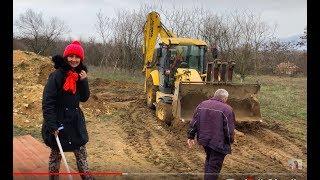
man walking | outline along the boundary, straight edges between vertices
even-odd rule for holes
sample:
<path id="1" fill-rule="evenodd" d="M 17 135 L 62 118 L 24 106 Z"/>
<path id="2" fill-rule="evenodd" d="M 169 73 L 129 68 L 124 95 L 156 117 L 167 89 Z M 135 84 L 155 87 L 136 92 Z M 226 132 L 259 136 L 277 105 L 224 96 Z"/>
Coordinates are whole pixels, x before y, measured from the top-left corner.
<path id="1" fill-rule="evenodd" d="M 228 105 L 226 103 L 229 93 L 224 89 L 218 89 L 215 93 L 213 98 L 209 99 L 202 102 L 198 105 L 194 113 L 188 132 L 188 138 L 187 142 L 190 149 L 194 143 L 194 138 L 197 134 L 197 140 L 199 144 L 203 146 L 206 154 L 205 166 L 204 170 L 205 172 L 204 179 L 216 180 L 221 169 L 224 159 L 227 154 L 231 154 L 231 145 L 234 140 L 235 116 L 232 108 Z"/>

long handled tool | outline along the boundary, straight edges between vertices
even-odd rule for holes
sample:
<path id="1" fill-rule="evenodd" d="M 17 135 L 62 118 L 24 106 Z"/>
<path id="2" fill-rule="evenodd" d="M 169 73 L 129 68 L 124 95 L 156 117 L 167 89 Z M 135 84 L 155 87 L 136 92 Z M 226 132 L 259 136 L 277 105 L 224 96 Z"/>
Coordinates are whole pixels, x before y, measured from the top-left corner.
<path id="1" fill-rule="evenodd" d="M 69 167 L 66 160 L 62 147 L 59 139 L 58 135 L 56 135 L 55 138 L 60 151 L 60 153 L 62 156 L 62 158 L 64 162 L 64 164 L 68 173 L 68 179 L 71 180 L 72 180 L 72 176 L 71 176 Z M 63 125 L 62 127 L 59 127 L 58 131 L 59 130 L 63 129 Z"/>

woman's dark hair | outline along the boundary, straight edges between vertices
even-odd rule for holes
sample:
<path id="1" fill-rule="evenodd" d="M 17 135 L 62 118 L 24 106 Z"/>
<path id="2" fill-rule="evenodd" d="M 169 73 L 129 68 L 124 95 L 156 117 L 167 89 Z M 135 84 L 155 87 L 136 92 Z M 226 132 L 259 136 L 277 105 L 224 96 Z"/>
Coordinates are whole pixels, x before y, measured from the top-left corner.
<path id="1" fill-rule="evenodd" d="M 79 73 L 82 71 L 80 70 L 84 70 L 87 74 L 88 70 L 87 67 L 84 65 L 82 61 L 80 61 L 80 63 L 75 69 L 76 72 Z M 69 63 L 68 65 L 70 66 Z"/>
<path id="2" fill-rule="evenodd" d="M 52 57 L 52 60 L 54 64 L 54 68 L 57 69 L 61 68 L 64 72 L 70 71 L 69 70 L 72 68 L 67 61 L 67 58 L 64 58 L 60 55 L 56 55 Z M 80 73 L 82 69 L 83 70 L 87 72 L 88 72 L 88 70 L 86 66 L 84 65 L 82 61 L 80 61 L 80 63 L 75 69 L 76 72 L 79 73 Z"/>

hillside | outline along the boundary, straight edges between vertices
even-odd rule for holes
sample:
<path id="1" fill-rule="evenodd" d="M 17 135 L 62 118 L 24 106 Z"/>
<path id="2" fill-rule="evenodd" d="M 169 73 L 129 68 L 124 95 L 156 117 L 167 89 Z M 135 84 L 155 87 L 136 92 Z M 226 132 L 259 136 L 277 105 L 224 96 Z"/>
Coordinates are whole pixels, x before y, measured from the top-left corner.
<path id="1" fill-rule="evenodd" d="M 290 43 L 294 44 L 296 46 L 292 47 L 296 50 L 301 51 L 307 51 L 307 42 L 306 40 L 302 40 L 301 37 L 304 35 L 302 34 L 296 34 L 298 35 L 293 35 L 288 37 L 282 38 L 280 40 L 281 42 Z M 304 44 L 302 45 L 298 45 L 302 42 L 304 42 Z"/>

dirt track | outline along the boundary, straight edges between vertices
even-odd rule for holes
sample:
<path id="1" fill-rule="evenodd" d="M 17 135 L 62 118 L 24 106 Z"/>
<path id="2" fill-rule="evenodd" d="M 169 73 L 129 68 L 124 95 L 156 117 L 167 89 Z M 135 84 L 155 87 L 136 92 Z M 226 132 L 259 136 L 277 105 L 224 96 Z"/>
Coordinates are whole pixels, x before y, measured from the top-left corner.
<path id="1" fill-rule="evenodd" d="M 93 171 L 117 171 L 133 173 L 203 173 L 204 152 L 202 148 L 198 146 L 190 150 L 186 144 L 186 131 L 187 125 L 181 125 L 181 129 L 166 126 L 164 123 L 157 121 L 153 110 L 147 109 L 143 91 L 143 85 L 139 84 L 111 81 L 99 79 L 89 79 L 91 91 L 91 96 L 87 102 L 81 105 L 86 117 L 90 140 L 87 146 L 90 166 Z M 293 173 L 298 171 L 289 170 L 288 160 L 294 158 L 302 159 L 304 167 L 298 173 L 306 174 L 306 142 L 298 140 L 294 135 L 289 133 L 290 129 L 283 123 L 268 121 L 268 123 L 263 123 L 258 127 L 250 125 L 244 126 L 238 126 L 232 154 L 227 156 L 221 173 Z M 41 101 L 44 79 L 52 69 L 48 68 L 52 65 L 48 59 L 37 62 L 29 55 L 22 52 L 14 52 L 14 100 L 14 123 L 16 127 L 36 130 L 40 132 L 40 128 L 42 120 Z M 292 127 L 297 125 L 306 127 L 306 121 L 292 120 Z M 72 166 L 76 168 L 73 154 L 66 154 Z M 27 65 L 21 65 L 22 61 Z M 32 63 L 27 61 L 33 59 Z"/>

